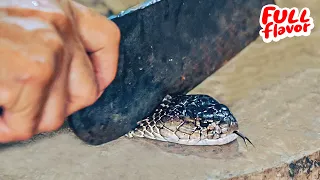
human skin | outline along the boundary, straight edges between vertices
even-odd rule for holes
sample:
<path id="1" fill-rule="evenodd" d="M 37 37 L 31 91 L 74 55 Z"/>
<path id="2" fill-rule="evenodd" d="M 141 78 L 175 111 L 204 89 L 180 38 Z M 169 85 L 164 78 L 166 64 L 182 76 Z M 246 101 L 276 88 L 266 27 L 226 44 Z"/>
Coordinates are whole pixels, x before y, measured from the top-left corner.
<path id="1" fill-rule="evenodd" d="M 79 4 L 68 0 L 0 0 L 0 105 L 3 110 L 0 120 L 0 143 L 4 143 L 29 139 L 34 135 L 43 132 L 48 132 L 56 130 L 61 127 L 66 117 L 74 112 L 94 103 L 115 77 L 117 66 L 119 48 L 120 32 L 117 26 L 111 21 L 90 9 Z"/>

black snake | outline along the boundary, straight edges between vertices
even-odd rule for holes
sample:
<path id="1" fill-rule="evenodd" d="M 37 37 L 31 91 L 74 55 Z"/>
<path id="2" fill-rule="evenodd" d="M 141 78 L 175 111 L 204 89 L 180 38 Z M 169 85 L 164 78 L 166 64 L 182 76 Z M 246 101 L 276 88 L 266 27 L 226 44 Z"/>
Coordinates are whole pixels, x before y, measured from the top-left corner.
<path id="1" fill-rule="evenodd" d="M 135 129 L 125 135 L 130 138 L 138 137 L 151 139 L 170 142 L 187 145 L 223 145 L 232 142 L 239 136 L 246 142 L 246 140 L 252 144 L 249 139 L 238 131 L 238 123 L 236 119 L 230 111 L 228 107 L 220 103 L 213 98 L 207 95 L 179 95 L 173 96 L 167 95 L 159 106 L 155 110 L 152 115 L 138 122 Z"/>

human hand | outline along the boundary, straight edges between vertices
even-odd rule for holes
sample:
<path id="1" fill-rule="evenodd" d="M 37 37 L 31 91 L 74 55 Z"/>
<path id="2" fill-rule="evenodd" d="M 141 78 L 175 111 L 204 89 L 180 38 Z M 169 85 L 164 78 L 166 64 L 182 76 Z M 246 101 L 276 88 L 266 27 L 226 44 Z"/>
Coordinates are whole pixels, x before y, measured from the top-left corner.
<path id="1" fill-rule="evenodd" d="M 120 32 L 117 26 L 106 18 L 79 4 L 68 0 L 0 0 L 0 7 L 0 105 L 3 110 L 0 120 L 0 143 L 24 140 L 31 138 L 35 134 L 56 130 L 62 125 L 66 117 L 74 112 L 94 103 L 106 87 L 111 83 L 115 76 L 117 67 L 120 36 Z"/>

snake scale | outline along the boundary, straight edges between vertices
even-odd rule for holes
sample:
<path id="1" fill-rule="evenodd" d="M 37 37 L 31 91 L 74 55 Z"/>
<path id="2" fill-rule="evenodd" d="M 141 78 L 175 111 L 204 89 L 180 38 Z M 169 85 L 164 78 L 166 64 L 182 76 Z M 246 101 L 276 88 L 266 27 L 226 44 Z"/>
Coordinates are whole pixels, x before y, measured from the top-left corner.
<path id="1" fill-rule="evenodd" d="M 222 145 L 227 144 L 235 140 L 240 136 L 246 144 L 246 140 L 252 144 L 248 138 L 239 132 L 238 127 L 238 122 L 227 106 L 220 103 L 209 95 L 196 94 L 194 95 L 177 95 L 173 96 L 167 95 L 151 115 L 142 120 L 137 123 L 137 127 L 125 135 L 126 137 L 131 138 L 137 137 L 169 142 L 187 145 Z"/>

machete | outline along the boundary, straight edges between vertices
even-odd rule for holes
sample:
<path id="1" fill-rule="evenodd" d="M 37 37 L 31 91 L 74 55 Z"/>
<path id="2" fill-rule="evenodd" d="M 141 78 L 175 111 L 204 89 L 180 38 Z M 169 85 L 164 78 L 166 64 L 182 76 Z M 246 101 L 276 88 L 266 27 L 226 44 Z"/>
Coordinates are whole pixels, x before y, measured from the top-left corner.
<path id="1" fill-rule="evenodd" d="M 68 118 L 69 125 L 76 135 L 85 142 L 92 145 L 99 145 L 117 139 L 135 127 L 138 121 L 149 115 L 167 94 L 185 94 L 204 80 L 227 62 L 249 44 L 258 37 L 260 28 L 259 21 L 260 11 L 265 4 L 274 4 L 274 0 L 153 0 L 123 12 L 116 16 L 110 17 L 119 27 L 121 31 L 120 54 L 117 74 L 115 80 L 107 87 L 102 95 L 94 104 L 75 113 Z"/>

